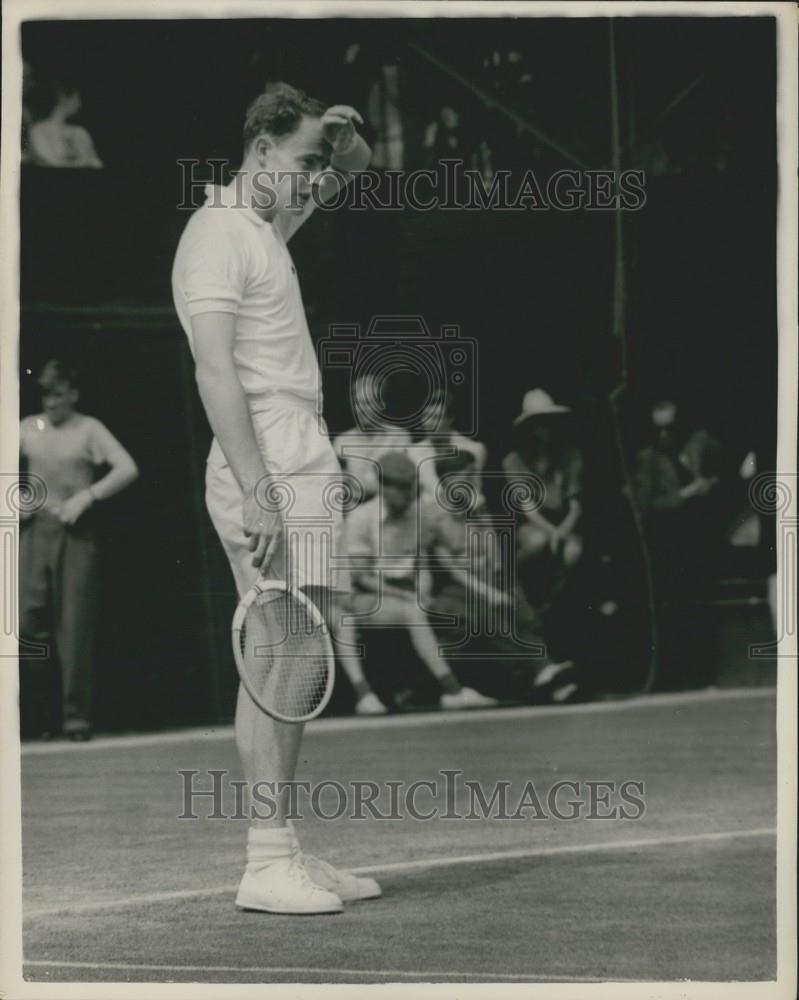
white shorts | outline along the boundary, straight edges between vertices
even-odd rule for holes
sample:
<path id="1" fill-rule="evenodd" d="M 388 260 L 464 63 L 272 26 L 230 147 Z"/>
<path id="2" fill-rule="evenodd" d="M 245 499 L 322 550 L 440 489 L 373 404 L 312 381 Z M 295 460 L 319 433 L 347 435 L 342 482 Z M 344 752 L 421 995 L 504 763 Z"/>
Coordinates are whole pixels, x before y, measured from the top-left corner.
<path id="1" fill-rule="evenodd" d="M 283 580 L 296 587 L 317 586 L 348 591 L 349 584 L 341 507 L 341 468 L 329 440 L 326 426 L 312 403 L 290 397 L 275 397 L 261 403 L 253 415 L 253 426 L 271 481 L 270 487 L 257 495 L 281 511 L 284 523 L 284 536 L 265 575 L 269 578 Z M 218 443 L 214 440 L 206 467 L 206 502 L 209 513 L 229 560 L 239 596 L 243 596 L 256 582 L 258 571 L 251 563 L 252 553 L 248 547 L 242 521 L 242 493 Z"/>

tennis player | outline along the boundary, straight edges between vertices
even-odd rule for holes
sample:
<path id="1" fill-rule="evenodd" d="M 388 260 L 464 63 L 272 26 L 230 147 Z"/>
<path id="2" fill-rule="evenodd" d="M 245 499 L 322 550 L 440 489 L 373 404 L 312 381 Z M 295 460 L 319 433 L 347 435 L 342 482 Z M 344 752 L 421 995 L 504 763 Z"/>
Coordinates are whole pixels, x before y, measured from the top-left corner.
<path id="1" fill-rule="evenodd" d="M 243 163 L 230 186 L 209 188 L 207 202 L 190 218 L 178 246 L 173 271 L 173 300 L 195 357 L 197 386 L 215 437 L 207 463 L 206 497 L 209 513 L 230 561 L 239 595 L 244 596 L 261 572 L 301 588 L 328 615 L 330 593 L 347 588 L 347 581 L 324 565 L 312 526 L 297 559 L 288 560 L 284 514 L 263 501 L 271 486 L 291 495 L 291 517 L 329 522 L 332 515 L 325 501 L 325 489 L 339 480 L 341 470 L 321 418 L 320 374 L 304 311 L 296 272 L 287 244 L 318 204 L 338 196 L 353 173 L 367 168 L 372 152 L 355 128 L 363 120 L 351 106 L 327 107 L 285 83 L 271 85 L 248 109 L 243 129 Z M 288 914 L 340 912 L 343 903 L 381 895 L 373 879 L 358 878 L 302 853 L 288 815 L 288 795 L 274 795 L 274 815 L 253 818 L 248 834 L 246 867 L 235 903 L 241 908 Z M 236 715 L 236 739 L 247 782 L 289 782 L 294 778 L 303 726 L 280 723 L 263 714 L 240 687 Z M 342 520 L 335 519 L 335 549 Z"/>

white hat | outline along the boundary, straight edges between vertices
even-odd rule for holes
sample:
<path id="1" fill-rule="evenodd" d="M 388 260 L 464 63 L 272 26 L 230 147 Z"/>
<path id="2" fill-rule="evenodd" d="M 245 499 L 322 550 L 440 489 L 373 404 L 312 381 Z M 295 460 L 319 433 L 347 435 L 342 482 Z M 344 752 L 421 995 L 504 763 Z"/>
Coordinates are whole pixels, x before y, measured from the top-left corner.
<path id="1" fill-rule="evenodd" d="M 525 393 L 522 404 L 522 412 L 514 419 L 514 425 L 518 425 L 530 418 L 540 416 L 570 413 L 570 408 L 555 403 L 550 395 L 544 389 L 536 388 Z"/>

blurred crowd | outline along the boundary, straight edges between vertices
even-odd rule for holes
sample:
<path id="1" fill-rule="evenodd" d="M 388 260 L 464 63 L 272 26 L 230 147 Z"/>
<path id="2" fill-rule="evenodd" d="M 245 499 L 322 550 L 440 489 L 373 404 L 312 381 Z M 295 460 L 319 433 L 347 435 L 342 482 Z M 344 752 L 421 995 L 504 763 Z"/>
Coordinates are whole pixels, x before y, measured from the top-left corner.
<path id="1" fill-rule="evenodd" d="M 358 425 L 333 441 L 343 467 L 356 482 L 357 503 L 348 516 L 348 551 L 357 566 L 348 610 L 367 649 L 387 630 L 405 630 L 418 660 L 433 675 L 441 708 L 466 708 L 500 701 L 563 702 L 590 697 L 603 688 L 596 671 L 608 649 L 629 660 L 643 655 L 655 636 L 644 620 L 649 602 L 655 610 L 662 687 L 699 686 L 713 682 L 713 657 L 708 648 L 705 604 L 712 599 L 723 545 L 751 546 L 759 543 L 757 515 L 747 506 L 746 481 L 753 473 L 754 455 L 732 474 L 721 445 L 707 430 L 684 426 L 673 399 L 655 400 L 640 445 L 630 457 L 631 477 L 623 492 L 644 527 L 638 555 L 648 564 L 652 593 L 647 593 L 647 573 L 629 573 L 630 545 L 620 545 L 609 511 L 603 532 L 601 511 L 594 509 L 587 540 L 583 504 L 597 508 L 598 499 L 584 488 L 583 455 L 572 411 L 540 387 L 529 390 L 506 437 L 509 448 L 500 461 L 502 483 L 491 505 L 486 498 L 488 452 L 484 444 L 456 429 L 451 395 L 433 393 L 414 436 L 378 414 L 379 388 L 370 374 L 356 379 L 353 403 Z M 377 713 L 430 697 L 430 687 L 409 668 L 396 675 L 393 689 L 381 676 L 382 698 L 370 686 L 362 669 L 344 665 L 354 685 L 358 712 Z"/>

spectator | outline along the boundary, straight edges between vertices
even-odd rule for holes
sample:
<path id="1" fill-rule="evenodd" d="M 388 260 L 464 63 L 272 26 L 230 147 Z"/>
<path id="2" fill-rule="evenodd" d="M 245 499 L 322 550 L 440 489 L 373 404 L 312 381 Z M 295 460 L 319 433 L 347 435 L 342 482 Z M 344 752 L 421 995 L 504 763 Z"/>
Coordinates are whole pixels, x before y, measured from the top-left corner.
<path id="1" fill-rule="evenodd" d="M 720 446 L 707 431 L 698 430 L 687 434 L 678 423 L 678 407 L 672 399 L 663 399 L 652 406 L 649 440 L 639 452 L 636 461 L 636 494 L 642 510 L 649 512 L 679 510 L 690 500 L 707 496 L 717 487 Z"/>
<path id="2" fill-rule="evenodd" d="M 665 650 L 663 659 L 667 666 L 666 676 L 671 686 L 681 686 L 688 678 L 689 660 L 697 661 L 707 624 L 700 618 L 697 606 L 712 575 L 716 557 L 723 536 L 724 522 L 716 513 L 721 461 L 721 445 L 705 430 L 686 431 L 678 421 L 678 407 L 672 398 L 657 401 L 652 408 L 649 439 L 635 457 L 634 488 L 641 511 L 652 560 L 655 589 Z"/>
<path id="3" fill-rule="evenodd" d="M 354 381 L 352 401 L 356 426 L 336 437 L 333 442 L 334 449 L 345 470 L 360 483 L 364 501 L 377 495 L 379 484 L 378 457 L 389 449 L 406 452 L 412 442 L 407 431 L 392 424 L 386 419 L 379 380 L 372 372 L 358 374 Z"/>
<path id="4" fill-rule="evenodd" d="M 396 451 L 381 455 L 382 492 L 350 514 L 347 524 L 349 556 L 355 560 L 366 560 L 370 565 L 354 568 L 351 610 L 371 626 L 406 628 L 416 653 L 442 687 L 440 703 L 443 710 L 483 707 L 496 703 L 475 690 L 461 685 L 439 652 L 438 643 L 422 606 L 429 590 L 429 574 L 419 570 L 419 557 L 431 550 L 436 538 L 436 527 L 433 517 L 420 518 L 416 469 L 409 457 Z"/>
<path id="5" fill-rule="evenodd" d="M 401 77 L 398 62 L 395 58 L 389 58 L 380 67 L 378 76 L 370 88 L 367 100 L 367 118 L 375 133 L 372 164 L 374 168 L 402 170 L 405 164 L 405 141 L 401 102 Z"/>
<path id="6" fill-rule="evenodd" d="M 64 731 L 73 741 L 92 738 L 91 708 L 93 652 L 98 596 L 97 564 L 98 554 L 92 508 L 131 484 L 139 475 L 132 457 L 99 420 L 77 411 L 78 390 L 75 373 L 61 362 L 53 359 L 43 366 L 39 379 L 42 396 L 42 413 L 22 419 L 20 430 L 21 465 L 46 485 L 46 499 L 43 508 L 24 520 L 20 541 L 20 618 L 22 638 L 52 647 L 61 663 Z M 99 466 L 109 466 L 109 471 L 95 482 L 95 472 Z"/>
<path id="7" fill-rule="evenodd" d="M 493 523 L 478 487 L 477 467 L 473 453 L 465 451 L 453 457 L 439 459 L 437 466 L 443 492 L 459 500 L 441 512 L 434 552 L 443 571 L 431 605 L 432 612 L 456 617 L 456 626 L 441 626 L 437 631 L 442 642 L 465 657 L 461 670 L 478 671 L 482 688 L 497 697 L 514 700 L 562 702 L 573 699 L 578 691 L 573 662 L 552 663 L 540 635 L 540 617 L 515 582 L 511 556 L 504 558 L 501 534 Z"/>
<path id="8" fill-rule="evenodd" d="M 527 391 L 523 400 L 522 412 L 514 422 L 516 448 L 503 458 L 503 470 L 510 481 L 519 476 L 535 476 L 543 487 L 540 507 L 525 513 L 518 532 L 518 553 L 520 569 L 533 596 L 533 603 L 549 599 L 565 582 L 566 575 L 580 560 L 583 548 L 579 528 L 582 511 L 581 501 L 583 464 L 580 452 L 569 439 L 567 419 L 569 408 L 555 403 L 542 388 Z"/>
<path id="9" fill-rule="evenodd" d="M 334 439 L 333 446 L 342 465 L 359 483 L 362 503 L 377 495 L 379 487 L 379 456 L 390 448 L 404 453 L 410 445 L 410 435 L 404 430 L 393 425 L 385 419 L 385 411 L 380 394 L 380 386 L 376 376 L 367 372 L 355 376 L 352 404 L 357 425 Z M 386 708 L 370 685 L 359 658 L 354 651 L 357 641 L 357 633 L 351 625 L 344 624 L 348 615 L 347 608 L 340 608 L 337 617 L 336 635 L 338 659 L 351 684 L 356 698 L 355 710 L 358 715 L 376 715 L 386 713 Z"/>
<path id="10" fill-rule="evenodd" d="M 444 105 L 439 110 L 438 114 L 426 127 L 423 140 L 423 146 L 428 166 L 434 167 L 441 159 L 463 157 L 463 141 L 461 135 L 461 128 L 460 117 L 457 111 L 449 105 Z"/>
<path id="11" fill-rule="evenodd" d="M 693 586 L 698 565 L 694 566 L 694 557 L 700 549 L 707 555 L 708 545 L 708 513 L 718 492 L 721 452 L 718 442 L 704 429 L 688 432 L 678 422 L 678 407 L 672 399 L 663 399 L 652 406 L 649 440 L 638 452 L 635 463 L 634 483 L 637 499 L 642 512 L 662 586 L 670 593 L 675 586 Z"/>
<path id="12" fill-rule="evenodd" d="M 744 456 L 738 471 L 739 488 L 735 491 L 738 495 L 733 521 L 730 527 L 730 544 L 735 548 L 753 548 L 759 546 L 761 539 L 761 522 L 758 512 L 752 508 L 748 495 L 740 496 L 742 491 L 739 487 L 748 485 L 757 473 L 757 456 L 755 450 L 751 450 Z"/>
<path id="13" fill-rule="evenodd" d="M 102 168 L 103 164 L 96 152 L 92 138 L 84 127 L 68 122 L 81 108 L 81 98 L 77 89 L 68 83 L 57 81 L 47 90 L 42 116 L 27 128 L 31 162 L 40 166 L 79 168 Z"/>

